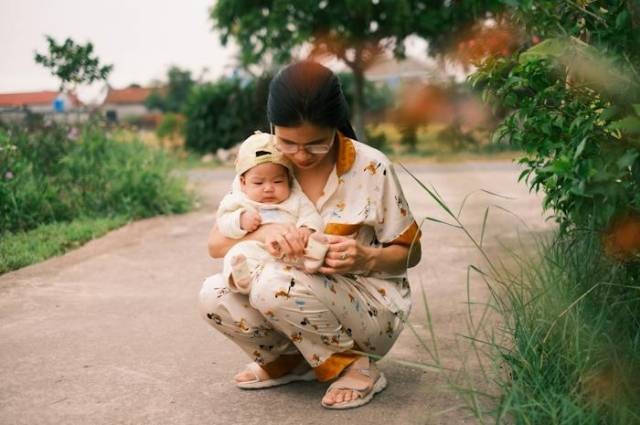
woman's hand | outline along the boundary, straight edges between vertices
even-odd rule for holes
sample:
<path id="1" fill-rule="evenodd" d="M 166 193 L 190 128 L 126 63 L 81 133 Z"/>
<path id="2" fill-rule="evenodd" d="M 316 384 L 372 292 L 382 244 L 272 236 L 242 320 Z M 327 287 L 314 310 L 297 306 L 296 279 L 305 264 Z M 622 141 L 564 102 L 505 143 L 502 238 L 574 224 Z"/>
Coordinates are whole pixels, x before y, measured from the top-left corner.
<path id="1" fill-rule="evenodd" d="M 268 224 L 262 226 L 257 230 L 261 232 L 266 249 L 273 257 L 282 258 L 285 256 L 290 259 L 301 258 L 304 254 L 305 246 L 304 239 L 293 224 Z"/>
<path id="2" fill-rule="evenodd" d="M 360 244 L 354 239 L 348 237 L 340 236 L 327 235 L 329 246 L 327 253 L 325 257 L 324 266 L 319 269 L 319 273 L 326 274 L 363 273 L 367 273 L 371 271 L 374 259 L 374 249 Z"/>

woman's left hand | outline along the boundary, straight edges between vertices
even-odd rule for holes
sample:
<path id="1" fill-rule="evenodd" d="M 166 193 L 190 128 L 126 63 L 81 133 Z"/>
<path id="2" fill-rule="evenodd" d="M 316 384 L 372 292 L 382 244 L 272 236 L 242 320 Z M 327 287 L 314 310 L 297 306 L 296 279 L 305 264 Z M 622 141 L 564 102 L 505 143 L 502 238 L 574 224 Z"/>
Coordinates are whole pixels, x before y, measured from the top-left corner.
<path id="1" fill-rule="evenodd" d="M 325 274 L 365 273 L 370 272 L 373 264 L 373 254 L 371 249 L 360 244 L 356 240 L 352 238 L 341 236 L 327 235 L 329 246 L 323 266 L 319 270 L 320 273 Z"/>

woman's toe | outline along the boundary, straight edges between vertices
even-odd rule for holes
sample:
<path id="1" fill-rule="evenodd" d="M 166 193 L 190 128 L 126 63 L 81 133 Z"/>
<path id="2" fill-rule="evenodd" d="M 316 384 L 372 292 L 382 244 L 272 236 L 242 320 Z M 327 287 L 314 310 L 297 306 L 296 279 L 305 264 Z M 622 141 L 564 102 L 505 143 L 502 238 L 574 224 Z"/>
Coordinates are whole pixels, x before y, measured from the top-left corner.
<path id="1" fill-rule="evenodd" d="M 245 382 L 250 381 L 255 379 L 255 378 L 252 373 L 245 371 L 243 371 L 235 375 L 234 379 L 238 382 Z"/>
<path id="2" fill-rule="evenodd" d="M 334 402 L 333 396 L 330 394 L 323 396 L 322 402 L 329 405 L 333 404 Z"/>

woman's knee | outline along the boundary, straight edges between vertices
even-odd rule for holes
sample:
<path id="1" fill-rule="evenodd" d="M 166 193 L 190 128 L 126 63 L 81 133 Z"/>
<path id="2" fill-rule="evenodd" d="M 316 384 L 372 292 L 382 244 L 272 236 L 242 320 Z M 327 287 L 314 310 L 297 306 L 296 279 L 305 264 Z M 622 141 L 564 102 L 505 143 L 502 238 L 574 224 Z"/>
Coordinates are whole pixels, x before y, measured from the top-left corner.
<path id="1" fill-rule="evenodd" d="M 270 262 L 265 264 L 263 268 L 254 280 L 249 298 L 250 304 L 264 314 L 271 310 L 277 309 L 288 303 L 291 295 L 291 290 L 295 283 L 292 284 L 293 279 L 292 275 L 285 270 L 282 264 Z"/>
<path id="2" fill-rule="evenodd" d="M 223 278 L 222 274 L 217 274 L 207 278 L 203 283 L 198 296 L 198 304 L 200 315 L 206 322 L 215 322 L 214 318 L 218 315 L 217 311 L 223 299 L 223 296 L 228 290 Z"/>

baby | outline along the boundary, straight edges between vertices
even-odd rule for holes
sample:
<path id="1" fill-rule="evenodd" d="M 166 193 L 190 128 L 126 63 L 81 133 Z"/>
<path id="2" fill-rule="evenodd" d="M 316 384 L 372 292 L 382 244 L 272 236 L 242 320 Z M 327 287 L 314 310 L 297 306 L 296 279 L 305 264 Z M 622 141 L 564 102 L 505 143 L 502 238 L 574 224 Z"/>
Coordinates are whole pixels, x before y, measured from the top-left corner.
<path id="1" fill-rule="evenodd" d="M 216 215 L 218 230 L 227 237 L 239 239 L 259 228 L 263 224 L 273 223 L 294 224 L 298 229 L 299 235 L 306 246 L 304 259 L 301 265 L 309 274 L 317 271 L 323 263 L 328 246 L 322 232 L 322 220 L 311 202 L 294 182 L 291 163 L 276 149 L 272 142 L 272 136 L 266 133 L 256 132 L 242 143 L 238 152 L 235 168 L 238 177 L 234 183 L 233 191 L 222 199 Z M 234 245 L 224 257 L 223 276 L 231 291 L 246 294 L 250 292 L 252 279 L 266 261 L 274 260 L 261 241 L 243 241 Z"/>

